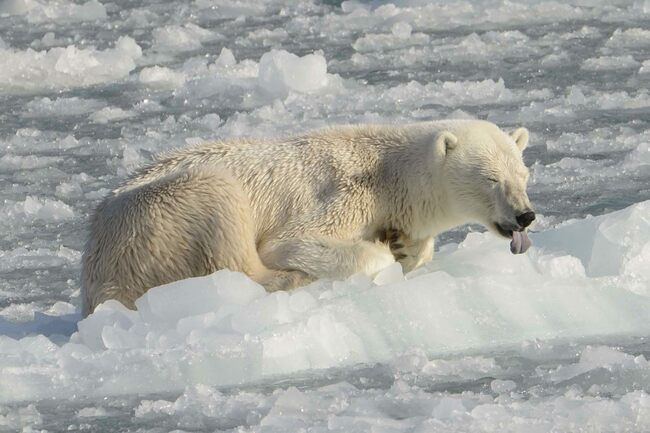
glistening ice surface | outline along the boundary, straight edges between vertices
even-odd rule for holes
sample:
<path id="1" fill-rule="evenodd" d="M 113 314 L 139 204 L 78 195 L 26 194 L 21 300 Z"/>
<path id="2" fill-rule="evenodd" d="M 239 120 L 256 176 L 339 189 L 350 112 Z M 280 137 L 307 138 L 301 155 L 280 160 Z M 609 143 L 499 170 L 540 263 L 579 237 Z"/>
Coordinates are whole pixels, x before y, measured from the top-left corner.
<path id="1" fill-rule="evenodd" d="M 0 2 L 0 312 L 0 431 L 218 431 L 452 432 L 457 431 L 650 431 L 650 110 L 650 2 L 644 1 L 504 2 L 284 2 L 200 0 L 185 2 L 7 0 Z M 532 136 L 524 157 L 532 169 L 530 195 L 540 216 L 533 232 L 534 247 L 524 256 L 512 256 L 505 241 L 463 228 L 441 236 L 434 262 L 404 278 L 397 267 L 388 268 L 373 281 L 358 275 L 346 281 L 321 281 L 295 292 L 269 295 L 245 277 L 227 271 L 153 290 L 138 301 L 139 312 L 129 312 L 110 302 L 78 325 L 79 264 L 89 212 L 131 169 L 161 151 L 191 143 L 239 135 L 284 135 L 320 126 L 359 122 L 398 122 L 474 116 L 508 127 L 527 126 Z"/>

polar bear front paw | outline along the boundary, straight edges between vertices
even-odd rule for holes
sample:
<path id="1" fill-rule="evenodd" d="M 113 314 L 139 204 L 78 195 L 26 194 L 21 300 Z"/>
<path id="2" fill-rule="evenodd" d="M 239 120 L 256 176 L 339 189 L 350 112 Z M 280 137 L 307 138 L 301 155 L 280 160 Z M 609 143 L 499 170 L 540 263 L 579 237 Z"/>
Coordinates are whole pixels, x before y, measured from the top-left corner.
<path id="1" fill-rule="evenodd" d="M 418 241 L 414 241 L 401 230 L 393 229 L 386 230 L 386 241 L 395 260 L 401 264 L 404 272 L 408 272 L 423 264 L 425 262 L 431 260 L 433 253 L 433 239 L 431 238 Z"/>
<path id="2" fill-rule="evenodd" d="M 373 277 L 379 272 L 396 261 L 393 255 L 384 244 L 372 244 L 368 243 L 364 249 L 364 253 L 359 258 L 359 268 L 356 270 L 363 272 L 367 275 Z"/>
<path id="3" fill-rule="evenodd" d="M 396 229 L 388 229 L 386 232 L 386 240 L 389 246 L 390 250 L 394 257 L 396 261 L 401 261 L 407 258 L 409 254 L 408 253 L 406 247 L 406 237 L 404 233 Z"/>

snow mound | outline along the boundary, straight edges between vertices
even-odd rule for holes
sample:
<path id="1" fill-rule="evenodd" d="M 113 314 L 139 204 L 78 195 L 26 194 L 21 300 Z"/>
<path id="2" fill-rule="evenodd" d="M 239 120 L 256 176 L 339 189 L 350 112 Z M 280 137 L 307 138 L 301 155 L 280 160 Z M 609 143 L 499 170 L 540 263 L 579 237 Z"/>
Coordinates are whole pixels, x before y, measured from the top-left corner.
<path id="1" fill-rule="evenodd" d="M 117 40 L 114 47 L 102 51 L 92 48 L 80 49 L 72 45 L 65 48 L 56 47 L 46 51 L 0 49 L 0 90 L 11 91 L 26 91 L 55 90 L 88 86 L 115 81 L 128 76 L 129 72 L 136 68 L 135 61 L 143 55 L 141 49 L 131 37 L 123 36 Z"/>
<path id="2" fill-rule="evenodd" d="M 445 246 L 431 263 L 403 278 L 398 263 L 387 268 L 373 280 L 358 274 L 345 281 L 319 281 L 296 291 L 269 293 L 244 275 L 226 270 L 154 288 L 136 301 L 137 311 L 128 310 L 114 300 L 101 304 L 92 315 L 78 323 L 78 330 L 61 348 L 41 334 L 17 340 L 0 335 L 0 402 L 47 398 L 75 393 L 101 396 L 128 393 L 150 393 L 183 389 L 189 382 L 220 386 L 248 383 L 302 371 L 393 360 L 399 371 L 416 369 L 431 378 L 495 370 L 489 359 L 470 358 L 454 366 L 399 357 L 413 348 L 435 355 L 513 346 L 527 340 L 599 337 L 613 335 L 643 335 L 650 331 L 650 295 L 648 291 L 650 251 L 650 200 L 610 214 L 569 223 L 534 235 L 534 248 L 526 255 L 512 257 L 502 242 L 490 234 L 471 233 L 462 244 Z M 58 320 L 50 316 L 40 318 L 52 329 L 68 330 L 70 314 Z M 574 372 L 556 373 L 564 377 L 590 368 L 589 356 L 584 355 Z M 494 392 L 508 392 L 512 383 L 493 383 Z M 635 360 L 613 355 L 611 362 L 627 364 Z M 141 415 L 158 408 L 140 408 Z M 36 322 L 28 329 L 41 329 Z"/>

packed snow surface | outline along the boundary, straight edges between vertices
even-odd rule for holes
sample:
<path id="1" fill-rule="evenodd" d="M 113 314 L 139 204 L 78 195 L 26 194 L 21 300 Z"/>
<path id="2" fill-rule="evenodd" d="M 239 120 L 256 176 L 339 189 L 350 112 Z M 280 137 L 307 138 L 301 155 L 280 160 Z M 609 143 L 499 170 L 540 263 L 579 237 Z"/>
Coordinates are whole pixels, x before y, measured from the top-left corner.
<path id="1" fill-rule="evenodd" d="M 650 431 L 650 93 L 650 4 L 646 1 L 410 1 L 339 2 L 194 0 L 170 2 L 71 0 L 6 0 L 0 2 L 0 406 L 0 431 L 215 431 L 433 431 Z M 397 123 L 453 117 L 489 119 L 506 128 L 527 126 L 532 140 L 523 157 L 531 168 L 530 195 L 539 216 L 530 236 L 534 245 L 525 255 L 511 256 L 506 242 L 473 226 L 456 229 L 439 237 L 433 262 L 404 277 L 396 264 L 372 279 L 357 274 L 346 281 L 319 281 L 294 292 L 267 294 L 245 276 L 227 271 L 158 288 L 139 299 L 137 313 L 109 301 L 83 322 L 79 315 L 79 264 L 89 212 L 132 169 L 159 152 L 187 144 L 240 135 L 285 135 L 327 125 L 361 122 Z"/>

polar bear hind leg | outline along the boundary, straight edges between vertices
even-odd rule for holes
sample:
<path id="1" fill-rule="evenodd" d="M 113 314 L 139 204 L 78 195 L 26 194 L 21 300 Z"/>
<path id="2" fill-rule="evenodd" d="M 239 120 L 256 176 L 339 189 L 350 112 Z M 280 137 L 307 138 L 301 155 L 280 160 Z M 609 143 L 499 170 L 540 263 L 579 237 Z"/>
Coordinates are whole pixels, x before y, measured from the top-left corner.
<path id="1" fill-rule="evenodd" d="M 260 248 L 260 255 L 264 263 L 271 268 L 300 270 L 313 278 L 330 278 L 341 279 L 360 272 L 372 276 L 395 261 L 387 245 L 363 240 L 354 241 L 334 239 L 321 236 L 308 236 L 304 238 L 289 238 L 272 241 Z"/>
<path id="2" fill-rule="evenodd" d="M 133 302 L 150 288 L 186 278 L 208 274 L 224 268 L 245 273 L 270 291 L 295 287 L 309 283 L 312 279 L 302 272 L 269 269 L 261 261 L 256 249 L 255 232 L 249 201 L 236 179 L 223 166 L 209 169 L 186 169 L 154 181 L 126 189 L 114 197 L 108 199 L 98 207 L 91 224 L 89 241 L 86 247 L 82 279 L 85 289 L 83 303 L 83 316 L 90 314 L 98 304 L 108 299 L 117 299 L 129 308 L 134 308 Z"/>

